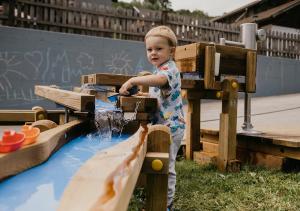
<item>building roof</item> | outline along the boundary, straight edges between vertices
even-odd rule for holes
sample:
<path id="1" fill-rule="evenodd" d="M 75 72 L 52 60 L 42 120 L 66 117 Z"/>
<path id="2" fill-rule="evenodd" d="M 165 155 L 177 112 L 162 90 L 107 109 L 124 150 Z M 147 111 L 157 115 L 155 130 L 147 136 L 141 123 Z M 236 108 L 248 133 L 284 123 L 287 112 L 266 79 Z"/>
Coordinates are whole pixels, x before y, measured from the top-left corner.
<path id="1" fill-rule="evenodd" d="M 256 5 L 262 1 L 263 0 L 256 0 L 252 2 L 247 4 L 232 11 L 224 14 L 224 15 L 211 19 L 213 20 L 211 21 L 218 22 L 218 20 L 223 19 L 229 16 L 233 15 L 237 13 L 239 13 L 245 10 L 250 7 L 252 7 Z"/>
<path id="2" fill-rule="evenodd" d="M 245 18 L 237 22 L 237 24 L 245 23 L 247 22 L 249 23 L 254 22 L 258 22 L 266 20 L 272 18 L 274 18 L 297 6 L 300 5 L 300 0 L 293 0 L 295 1 L 288 2 L 286 3 L 273 8 L 256 14 L 252 16 Z"/>

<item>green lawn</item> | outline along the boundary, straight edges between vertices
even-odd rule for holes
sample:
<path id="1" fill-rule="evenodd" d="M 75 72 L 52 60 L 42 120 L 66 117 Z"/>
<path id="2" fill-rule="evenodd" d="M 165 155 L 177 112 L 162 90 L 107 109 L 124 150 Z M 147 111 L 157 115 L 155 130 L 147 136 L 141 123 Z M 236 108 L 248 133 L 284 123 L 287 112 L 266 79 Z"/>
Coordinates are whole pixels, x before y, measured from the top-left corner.
<path id="1" fill-rule="evenodd" d="M 182 160 L 178 162 L 176 166 L 177 174 L 177 184 L 174 204 L 175 210 L 186 211 L 209 210 L 300 210 L 300 173 L 285 173 L 280 171 L 270 170 L 255 167 L 243 166 L 240 173 L 219 173 L 214 166 L 201 166 L 191 161 Z M 128 210 L 141 210 L 144 202 L 144 189 L 136 189 Z"/>

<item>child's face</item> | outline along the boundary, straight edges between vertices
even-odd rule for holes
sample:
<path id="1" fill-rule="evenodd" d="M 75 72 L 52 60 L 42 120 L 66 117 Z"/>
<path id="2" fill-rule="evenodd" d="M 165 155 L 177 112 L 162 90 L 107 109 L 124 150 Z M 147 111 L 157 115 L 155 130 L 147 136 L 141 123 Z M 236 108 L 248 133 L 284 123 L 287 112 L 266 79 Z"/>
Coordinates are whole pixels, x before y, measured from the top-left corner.
<path id="1" fill-rule="evenodd" d="M 147 56 L 149 62 L 157 67 L 158 67 L 165 62 L 170 59 L 175 48 L 170 46 L 167 39 L 162 37 L 152 36 L 151 36 L 146 39 L 145 44 L 146 44 Z"/>

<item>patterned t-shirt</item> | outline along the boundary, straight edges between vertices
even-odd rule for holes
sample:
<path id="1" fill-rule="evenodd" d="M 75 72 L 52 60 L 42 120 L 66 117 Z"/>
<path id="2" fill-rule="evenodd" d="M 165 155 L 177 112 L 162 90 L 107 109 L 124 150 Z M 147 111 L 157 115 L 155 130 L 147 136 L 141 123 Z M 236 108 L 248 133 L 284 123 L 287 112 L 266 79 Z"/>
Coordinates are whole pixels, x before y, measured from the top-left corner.
<path id="1" fill-rule="evenodd" d="M 172 134 L 179 128 L 185 129 L 185 125 L 182 100 L 181 93 L 181 81 L 180 74 L 178 70 L 174 61 L 170 60 L 164 63 L 159 67 L 155 69 L 154 74 L 157 75 L 164 75 L 168 78 L 168 83 L 163 87 L 150 87 L 149 92 L 150 96 L 158 99 L 158 108 L 156 113 L 152 122 L 155 124 L 162 124 L 170 127 Z"/>

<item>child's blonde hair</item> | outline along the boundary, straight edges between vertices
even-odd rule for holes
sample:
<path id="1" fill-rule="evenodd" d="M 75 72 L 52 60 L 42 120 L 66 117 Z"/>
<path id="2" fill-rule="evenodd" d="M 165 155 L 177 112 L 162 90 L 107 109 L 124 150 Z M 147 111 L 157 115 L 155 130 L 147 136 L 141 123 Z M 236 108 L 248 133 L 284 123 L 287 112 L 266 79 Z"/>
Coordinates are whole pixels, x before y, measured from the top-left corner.
<path id="1" fill-rule="evenodd" d="M 155 27 L 153 28 L 149 31 L 148 32 L 145 37 L 145 41 L 148 37 L 155 36 L 163 37 L 167 39 L 170 45 L 170 46 L 175 47 L 177 46 L 177 39 L 175 33 L 168 27 L 163 25 L 161 26 Z"/>

